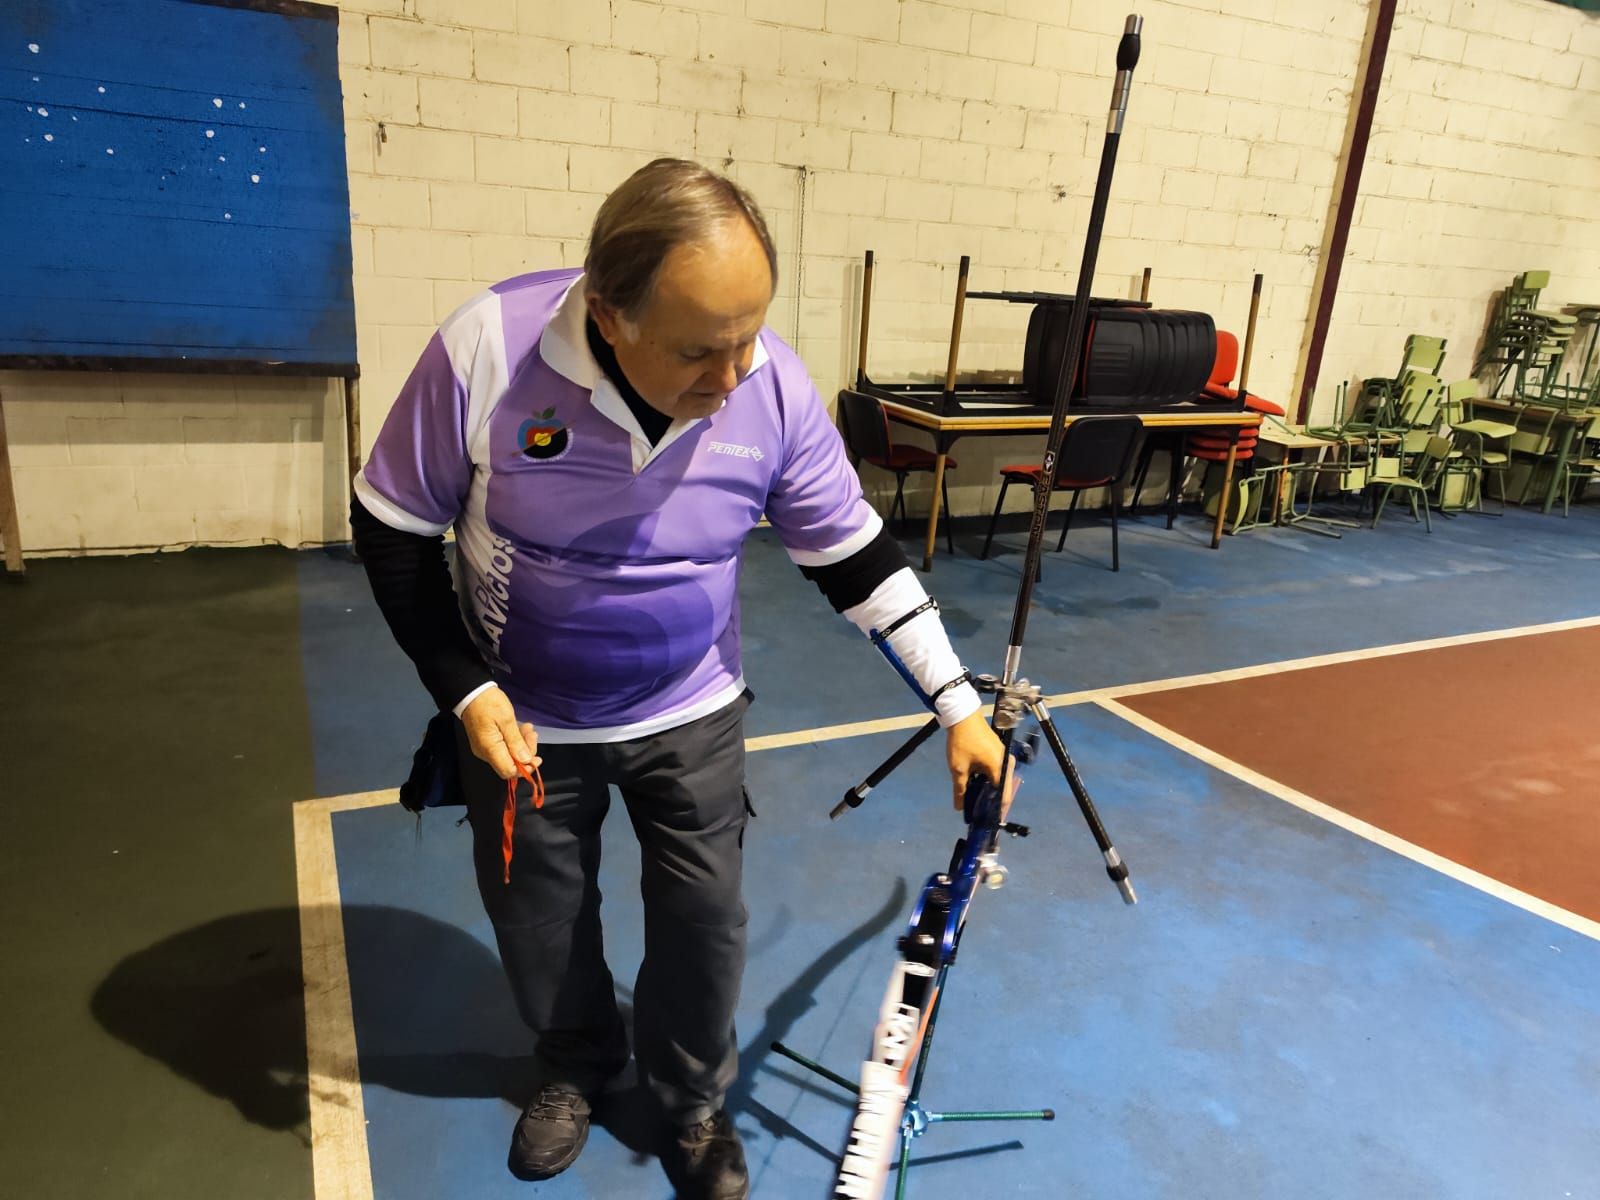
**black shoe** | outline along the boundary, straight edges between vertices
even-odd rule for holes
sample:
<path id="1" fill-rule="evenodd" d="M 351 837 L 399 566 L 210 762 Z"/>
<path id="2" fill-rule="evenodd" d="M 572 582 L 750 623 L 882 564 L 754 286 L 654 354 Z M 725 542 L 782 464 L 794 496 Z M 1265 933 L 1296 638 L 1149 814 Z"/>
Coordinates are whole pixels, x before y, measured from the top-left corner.
<path id="1" fill-rule="evenodd" d="M 513 1175 L 525 1181 L 537 1181 L 551 1178 L 568 1168 L 578 1157 L 588 1137 L 591 1107 L 586 1097 L 573 1089 L 553 1084 L 542 1086 L 527 1106 L 516 1124 L 507 1165 Z"/>
<path id="2" fill-rule="evenodd" d="M 749 1193 L 749 1178 L 740 1136 L 725 1109 L 719 1111 L 701 1122 L 680 1128 L 665 1157 L 665 1164 L 669 1178 L 677 1190 L 679 1200 L 746 1200 Z"/>

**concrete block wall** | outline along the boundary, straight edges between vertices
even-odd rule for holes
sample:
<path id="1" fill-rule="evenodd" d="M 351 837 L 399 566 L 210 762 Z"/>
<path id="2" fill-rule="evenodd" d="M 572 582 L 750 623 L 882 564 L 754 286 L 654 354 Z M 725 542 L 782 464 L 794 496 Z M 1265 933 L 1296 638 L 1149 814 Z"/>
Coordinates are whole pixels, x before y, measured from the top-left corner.
<path id="1" fill-rule="evenodd" d="M 339 385 L 322 381 L 145 374 L 6 372 L 0 379 L 24 551 L 29 554 L 125 553 L 197 545 L 314 545 L 348 538 L 343 495 L 343 433 Z"/>
<path id="2" fill-rule="evenodd" d="M 878 252 L 870 367 L 877 377 L 942 374 L 959 255 L 973 256 L 972 287 L 1071 290 L 1078 267 L 1124 8 L 1082 0 L 344 0 L 340 30 L 365 435 L 369 442 L 435 324 L 478 288 L 520 271 L 581 263 L 589 222 L 605 192 L 656 154 L 690 155 L 740 178 L 765 206 L 780 245 L 782 278 L 770 322 L 803 353 L 825 398 L 853 374 L 861 253 Z M 1368 170 L 1323 380 L 1384 370 L 1397 324 L 1440 319 L 1455 346 L 1476 336 L 1491 290 L 1524 265 L 1593 275 L 1595 169 L 1573 147 L 1596 142 L 1594 23 L 1543 0 L 1403 0 Z M 1251 378 L 1255 390 L 1287 400 L 1299 358 L 1369 10 L 1368 0 L 1147 0 L 1145 39 L 1100 256 L 1096 292 L 1130 296 L 1149 265 L 1157 304 L 1204 309 L 1242 333 L 1253 272 L 1267 279 Z M 337 413 L 326 398 L 266 383 L 25 376 L 3 378 L 29 552 L 214 540 L 313 542 L 342 533 Z M 967 308 L 961 364 L 971 368 L 1019 368 L 1024 310 L 976 301 Z M 952 482 L 957 513 L 984 512 L 993 501 L 995 460 L 1037 453 L 1031 443 L 968 442 Z M 220 422 L 234 421 L 232 473 L 214 471 Z M 173 506 L 161 521 L 137 505 L 142 478 Z M 1489 245 L 1516 221 L 1514 249 Z M 162 398 L 129 407 L 129 388 Z"/>
<path id="3" fill-rule="evenodd" d="M 1540 0 L 1401 0 L 1378 106 L 1316 404 L 1320 414 L 1331 414 L 1338 379 L 1392 373 L 1410 331 L 1447 337 L 1445 372 L 1450 379 L 1469 376 L 1495 294 L 1524 269 L 1550 269 L 1552 281 L 1541 302 L 1548 307 L 1600 297 L 1600 43 L 1600 20 Z"/>

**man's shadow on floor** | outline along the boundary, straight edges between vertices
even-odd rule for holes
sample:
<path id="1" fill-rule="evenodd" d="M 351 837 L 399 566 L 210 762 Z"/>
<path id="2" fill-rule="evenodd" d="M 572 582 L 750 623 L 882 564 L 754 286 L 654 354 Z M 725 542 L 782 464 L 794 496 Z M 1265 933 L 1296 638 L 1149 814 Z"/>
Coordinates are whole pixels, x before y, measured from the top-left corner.
<path id="1" fill-rule="evenodd" d="M 309 1091 L 323 1082 L 307 1079 L 306 1008 L 301 966 L 299 909 L 277 908 L 232 915 L 172 936 L 124 958 L 108 973 L 91 998 L 92 1014 L 107 1031 L 238 1110 L 245 1119 L 269 1129 L 291 1132 L 309 1146 Z M 356 905 L 309 917 L 342 917 L 361 1081 L 408 1094 L 445 1098 L 499 1098 L 519 1109 L 527 1100 L 533 1072 L 529 1034 L 516 1012 L 495 950 L 455 926 L 402 908 Z M 897 880 L 884 904 L 807 965 L 767 1008 L 761 1028 L 743 1042 L 739 1080 L 729 1098 L 730 1110 L 750 1113 L 773 1137 L 797 1139 L 831 1159 L 837 1150 L 822 1146 L 750 1096 L 755 1072 L 769 1065 L 770 1050 L 815 1003 L 815 991 L 844 960 L 903 916 L 907 895 L 905 880 Z M 660 1120 L 644 1092 L 635 1087 L 606 1099 L 595 1120 L 641 1161 L 661 1153 Z"/>
<path id="2" fill-rule="evenodd" d="M 246 1119 L 268 1129 L 292 1131 L 309 1145 L 309 1086 L 306 1053 L 306 1006 L 301 967 L 301 911 L 276 908 L 236 914 L 178 933 L 122 959 L 105 978 L 91 997 L 91 1012 L 107 1031 L 233 1107 Z M 311 920 L 343 918 L 362 1082 L 414 1094 L 444 1097 L 500 1097 L 516 1104 L 532 1058 L 510 1052 L 529 1040 L 511 1004 L 495 953 L 456 927 L 407 910 L 352 904 L 335 914 L 309 913 Z"/>

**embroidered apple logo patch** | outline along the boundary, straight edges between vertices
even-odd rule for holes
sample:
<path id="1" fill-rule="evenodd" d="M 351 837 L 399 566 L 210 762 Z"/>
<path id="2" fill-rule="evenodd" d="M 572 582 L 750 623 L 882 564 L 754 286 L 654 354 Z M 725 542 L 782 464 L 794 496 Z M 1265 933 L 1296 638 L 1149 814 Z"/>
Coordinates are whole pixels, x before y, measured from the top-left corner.
<path id="1" fill-rule="evenodd" d="M 564 422 L 555 416 L 555 410 L 552 406 L 524 422 L 520 427 L 518 437 L 523 454 L 532 459 L 545 460 L 557 458 L 564 454 L 569 447 L 569 433 Z"/>

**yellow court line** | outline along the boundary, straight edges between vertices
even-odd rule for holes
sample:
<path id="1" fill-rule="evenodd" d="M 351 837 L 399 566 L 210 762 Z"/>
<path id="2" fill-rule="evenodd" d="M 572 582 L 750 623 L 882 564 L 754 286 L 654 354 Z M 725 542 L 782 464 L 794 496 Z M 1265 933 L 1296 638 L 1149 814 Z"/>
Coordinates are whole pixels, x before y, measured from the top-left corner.
<path id="1" fill-rule="evenodd" d="M 1249 785 L 1358 836 L 1517 907 L 1592 939 L 1600 940 L 1600 923 L 1569 911 L 1446 858 L 1311 797 L 1223 755 L 1112 699 L 1097 700 L 1099 707 L 1189 755 Z"/>
<path id="2" fill-rule="evenodd" d="M 293 807 L 301 925 L 315 1197 L 319 1200 L 373 1200 L 332 827 L 333 813 L 397 803 L 397 788 L 298 801 Z M 1222 671 L 1057 694 L 1044 699 L 1053 708 L 1093 703 L 1209 764 L 1347 830 L 1564 927 L 1600 941 L 1600 925 L 1468 869 L 1331 808 L 1182 737 L 1116 702 L 1118 698 L 1427 650 L 1600 625 L 1600 616 L 1431 639 L 1282 661 Z M 929 718 L 922 713 L 749 738 L 745 747 L 751 752 L 917 728 Z"/>

